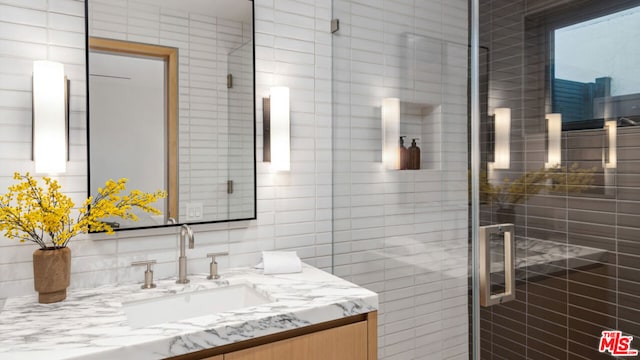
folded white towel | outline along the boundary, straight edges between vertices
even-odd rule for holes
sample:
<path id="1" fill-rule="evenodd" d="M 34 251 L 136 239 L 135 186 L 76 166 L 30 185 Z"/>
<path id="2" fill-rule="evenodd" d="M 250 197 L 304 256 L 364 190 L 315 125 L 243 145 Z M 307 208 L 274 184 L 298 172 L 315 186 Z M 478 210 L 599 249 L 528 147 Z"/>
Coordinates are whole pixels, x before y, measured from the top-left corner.
<path id="1" fill-rule="evenodd" d="M 254 267 L 256 268 L 264 270 L 264 274 L 277 274 L 298 273 L 302 271 L 302 262 L 295 251 L 262 251 L 262 262 Z"/>

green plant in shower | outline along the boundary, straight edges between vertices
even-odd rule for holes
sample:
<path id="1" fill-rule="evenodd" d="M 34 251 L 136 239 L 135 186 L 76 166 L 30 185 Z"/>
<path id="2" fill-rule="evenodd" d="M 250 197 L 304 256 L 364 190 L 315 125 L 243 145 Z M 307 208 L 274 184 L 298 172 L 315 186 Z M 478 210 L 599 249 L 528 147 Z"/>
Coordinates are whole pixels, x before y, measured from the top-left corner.
<path id="1" fill-rule="evenodd" d="M 552 180 L 548 190 L 552 193 L 561 193 L 572 194 L 580 193 L 592 188 L 594 181 L 594 175 L 596 171 L 597 167 L 587 168 L 580 168 L 578 164 L 574 163 L 571 167 L 558 167 L 547 170 L 549 179 Z"/>
<path id="2" fill-rule="evenodd" d="M 484 201 L 491 204 L 496 204 L 500 208 L 506 208 L 516 204 L 524 203 L 528 198 L 536 194 L 546 187 L 547 173 L 546 169 L 543 168 L 535 171 L 529 171 L 514 179 L 504 177 L 501 182 L 495 184 L 489 181 L 486 171 L 482 173 L 480 179 L 480 190 Z"/>
<path id="3" fill-rule="evenodd" d="M 546 189 L 550 194 L 568 193 L 579 193 L 588 189 L 592 186 L 594 179 L 595 167 L 587 169 L 580 168 L 578 164 L 574 164 L 570 167 L 556 167 L 548 169 L 542 168 L 538 170 L 528 171 L 513 180 L 510 178 L 503 178 L 501 182 L 494 184 L 490 182 L 486 172 L 483 172 L 480 177 L 480 184 L 481 200 L 486 203 L 495 204 L 500 208 L 510 208 L 514 205 L 523 203 L 533 196 Z"/>

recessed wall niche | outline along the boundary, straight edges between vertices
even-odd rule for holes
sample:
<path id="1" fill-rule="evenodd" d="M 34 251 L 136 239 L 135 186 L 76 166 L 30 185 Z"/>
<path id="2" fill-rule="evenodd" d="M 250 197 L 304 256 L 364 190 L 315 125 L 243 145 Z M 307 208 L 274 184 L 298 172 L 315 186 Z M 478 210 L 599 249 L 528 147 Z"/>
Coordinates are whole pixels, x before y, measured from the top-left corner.
<path id="1" fill-rule="evenodd" d="M 442 112 L 441 105 L 434 105 L 401 101 L 400 104 L 400 136 L 405 136 L 404 141 L 404 145 L 408 150 L 411 146 L 412 140 L 416 139 L 417 146 L 420 148 L 420 170 L 441 170 L 442 136 Z"/>

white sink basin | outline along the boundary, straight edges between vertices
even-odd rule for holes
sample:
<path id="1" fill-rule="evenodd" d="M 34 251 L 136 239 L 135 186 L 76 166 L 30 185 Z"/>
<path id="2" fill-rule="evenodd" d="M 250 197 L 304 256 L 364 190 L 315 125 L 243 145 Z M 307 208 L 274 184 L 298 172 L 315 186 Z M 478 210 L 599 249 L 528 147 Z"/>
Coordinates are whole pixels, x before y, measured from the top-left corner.
<path id="1" fill-rule="evenodd" d="M 270 299 L 257 292 L 247 285 L 241 284 L 194 292 L 179 294 L 150 299 L 132 301 L 123 303 L 123 309 L 128 318 L 130 326 L 136 328 L 145 327 L 163 323 L 171 322 L 228 311 L 238 310 L 243 308 L 265 304 L 272 302 Z"/>

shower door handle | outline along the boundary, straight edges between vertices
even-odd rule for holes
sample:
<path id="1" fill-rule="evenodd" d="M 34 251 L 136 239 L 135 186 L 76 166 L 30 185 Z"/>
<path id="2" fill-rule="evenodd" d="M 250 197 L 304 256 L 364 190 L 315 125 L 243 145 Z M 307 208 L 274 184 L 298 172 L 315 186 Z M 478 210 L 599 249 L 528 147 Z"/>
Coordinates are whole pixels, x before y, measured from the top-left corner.
<path id="1" fill-rule="evenodd" d="M 479 241 L 480 239 L 480 305 L 485 307 L 506 302 L 515 299 L 515 255 L 514 228 L 514 224 L 499 224 L 480 227 Z M 504 292 L 495 294 L 492 294 L 492 284 L 491 279 L 492 265 L 491 256 L 492 250 L 491 246 L 492 238 L 501 237 L 503 241 L 504 267 Z"/>

